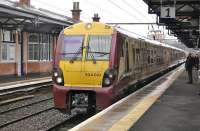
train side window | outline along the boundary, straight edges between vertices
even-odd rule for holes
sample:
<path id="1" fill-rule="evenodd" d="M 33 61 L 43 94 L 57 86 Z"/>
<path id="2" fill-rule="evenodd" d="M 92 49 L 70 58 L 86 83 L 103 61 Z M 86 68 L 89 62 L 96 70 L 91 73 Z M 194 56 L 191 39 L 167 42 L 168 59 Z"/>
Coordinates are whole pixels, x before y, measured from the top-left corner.
<path id="1" fill-rule="evenodd" d="M 153 59 L 154 55 L 153 54 L 153 50 L 151 50 L 151 63 L 153 63 Z"/>
<path id="2" fill-rule="evenodd" d="M 138 49 L 136 49 L 136 63 L 139 64 L 140 56 L 140 50 Z"/>
<path id="3" fill-rule="evenodd" d="M 120 57 L 124 57 L 124 43 L 122 46 L 123 48 L 120 48 Z"/>
<path id="4" fill-rule="evenodd" d="M 128 45 L 128 41 L 126 40 L 124 45 L 125 57 L 125 71 L 128 72 L 129 70 L 129 58 Z"/>
<path id="5" fill-rule="evenodd" d="M 135 50 L 133 46 L 132 50 L 133 58 L 133 64 L 135 64 Z"/>
<path id="6" fill-rule="evenodd" d="M 150 50 L 147 50 L 148 59 L 147 57 L 148 61 L 147 59 L 148 64 L 152 63 L 150 61 Z"/>

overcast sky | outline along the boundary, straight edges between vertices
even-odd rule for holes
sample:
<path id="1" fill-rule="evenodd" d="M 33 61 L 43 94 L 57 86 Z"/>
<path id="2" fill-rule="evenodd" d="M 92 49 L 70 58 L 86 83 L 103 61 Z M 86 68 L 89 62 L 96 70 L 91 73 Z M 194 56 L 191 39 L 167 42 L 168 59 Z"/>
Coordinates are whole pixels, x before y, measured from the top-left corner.
<path id="1" fill-rule="evenodd" d="M 61 14 L 66 15 L 71 17 L 71 10 L 73 6 L 73 2 L 79 2 L 80 4 L 80 9 L 82 10 L 81 15 L 81 20 L 88 22 L 92 21 L 91 17 L 93 17 L 94 13 L 98 13 L 101 18 L 100 21 L 106 23 L 115 22 L 113 23 L 126 22 L 154 23 L 156 22 L 155 15 L 149 15 L 148 12 L 148 6 L 142 1 L 144 0 L 31 0 L 31 5 L 35 6 L 37 8 L 43 8 Z M 150 24 L 148 29 L 148 25 L 120 25 L 120 27 L 122 27 L 138 34 L 145 36 L 147 35 L 148 31 L 152 29 L 152 27 Z M 154 25 L 154 29 L 158 29 L 158 26 Z M 159 27 L 159 29 L 163 30 L 163 27 Z M 11 0 L 14 1 L 20 1 L 18 0 Z M 164 34 L 167 34 L 166 30 Z"/>

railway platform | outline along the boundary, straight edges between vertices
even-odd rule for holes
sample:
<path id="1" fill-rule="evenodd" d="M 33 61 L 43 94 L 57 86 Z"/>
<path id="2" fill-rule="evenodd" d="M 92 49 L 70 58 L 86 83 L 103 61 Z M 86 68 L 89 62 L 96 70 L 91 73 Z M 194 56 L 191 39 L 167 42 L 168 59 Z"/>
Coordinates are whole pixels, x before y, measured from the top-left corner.
<path id="1" fill-rule="evenodd" d="M 178 67 L 178 68 L 146 86 L 125 98 L 116 103 L 92 117 L 82 123 L 71 129 L 71 131 L 85 131 L 89 130 L 102 131 L 123 131 L 127 130 L 132 131 L 200 131 L 200 127 L 199 123 L 200 119 L 200 115 L 199 111 L 200 107 L 200 97 L 198 93 L 200 89 L 200 83 L 187 84 L 187 75 L 183 66 Z"/>
<path id="2" fill-rule="evenodd" d="M 11 89 L 17 88 L 23 86 L 25 86 L 33 84 L 39 84 L 45 82 L 50 82 L 52 81 L 51 76 L 47 75 L 28 75 L 30 76 L 18 77 L 8 77 L 0 78 L 0 91 Z"/>

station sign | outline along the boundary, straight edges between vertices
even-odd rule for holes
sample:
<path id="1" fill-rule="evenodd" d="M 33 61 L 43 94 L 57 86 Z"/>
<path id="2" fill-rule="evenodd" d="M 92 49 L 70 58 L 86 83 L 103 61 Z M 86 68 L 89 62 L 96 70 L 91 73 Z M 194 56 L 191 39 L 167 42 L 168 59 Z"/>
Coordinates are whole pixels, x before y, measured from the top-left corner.
<path id="1" fill-rule="evenodd" d="M 159 23 L 173 23 L 174 22 L 176 17 L 175 12 L 176 10 L 174 6 L 161 6 L 160 10 L 161 8 L 160 12 Z"/>
<path id="2" fill-rule="evenodd" d="M 175 7 L 171 6 L 167 6 L 169 7 L 161 7 L 161 13 L 160 18 L 164 18 L 175 19 L 176 15 L 175 17 Z"/>

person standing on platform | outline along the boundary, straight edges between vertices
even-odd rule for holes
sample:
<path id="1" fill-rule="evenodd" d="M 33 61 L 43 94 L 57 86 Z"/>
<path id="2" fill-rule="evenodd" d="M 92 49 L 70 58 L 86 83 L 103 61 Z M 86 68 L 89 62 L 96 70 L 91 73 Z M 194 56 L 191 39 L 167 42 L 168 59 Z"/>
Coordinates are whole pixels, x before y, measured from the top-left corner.
<path id="1" fill-rule="evenodd" d="M 186 60 L 185 64 L 185 68 L 188 73 L 188 77 L 189 79 L 188 83 L 191 84 L 193 83 L 192 71 L 194 64 L 194 58 L 193 58 L 191 53 L 190 52 Z"/>

